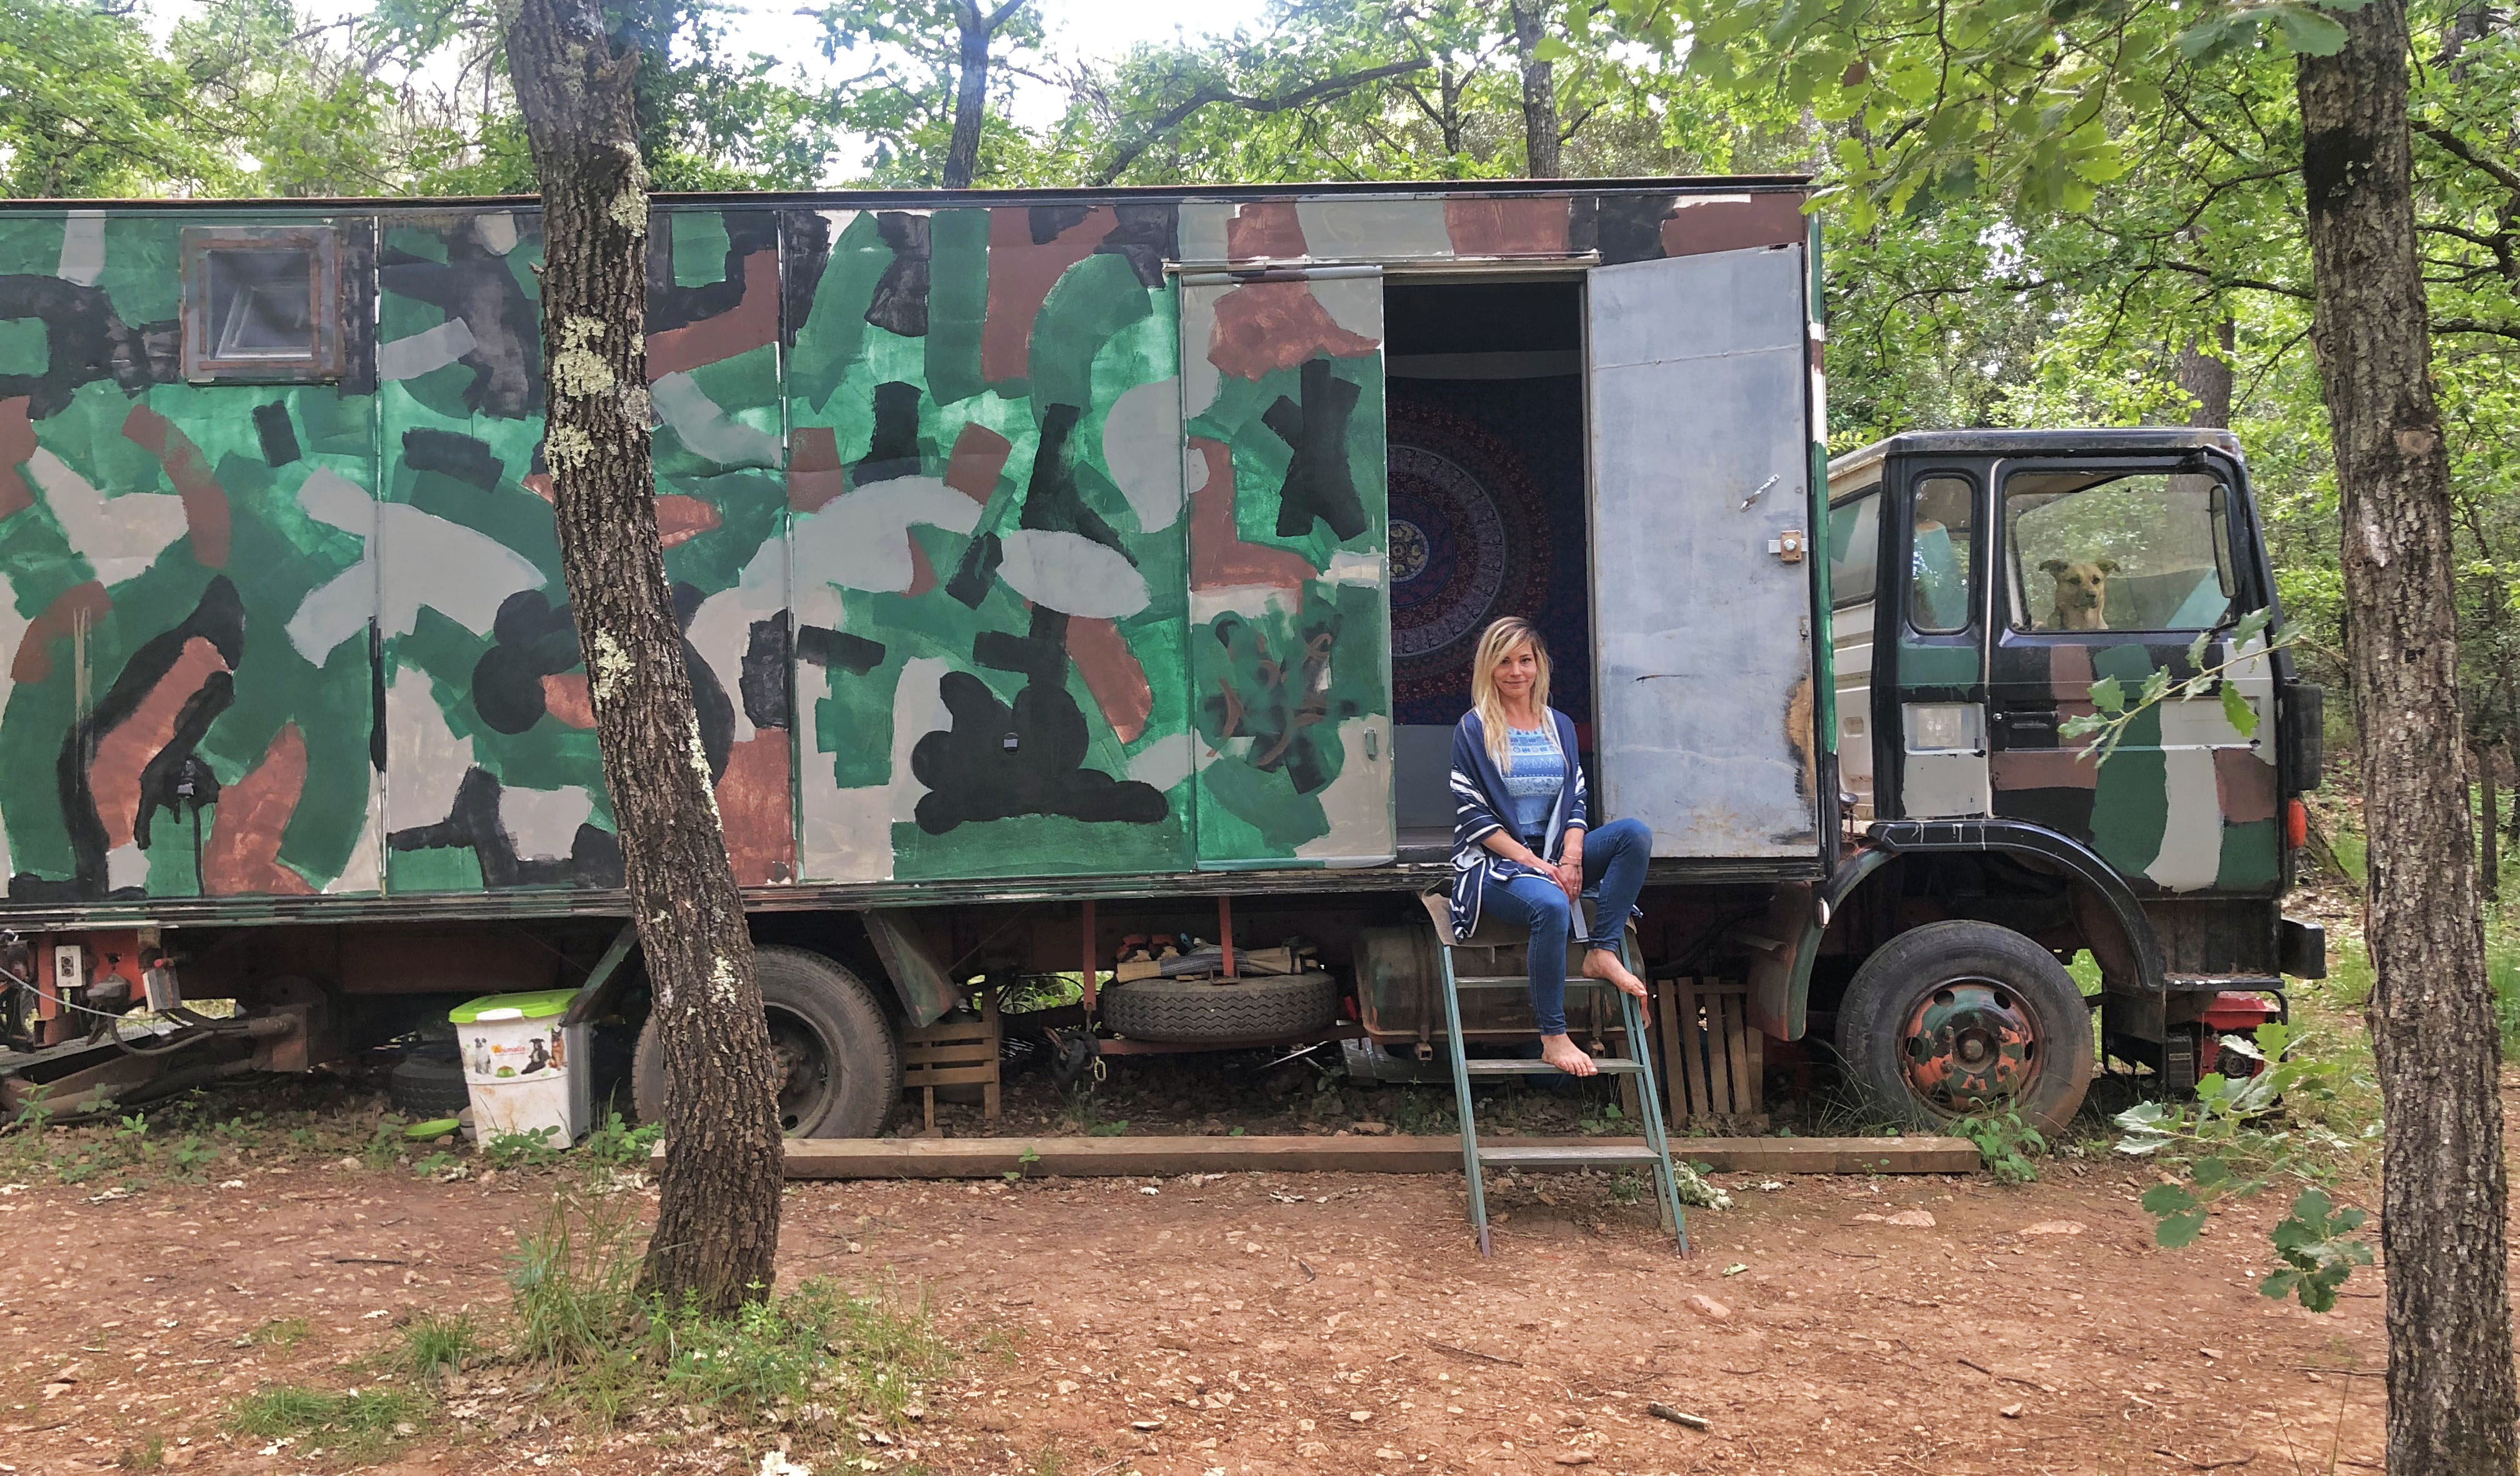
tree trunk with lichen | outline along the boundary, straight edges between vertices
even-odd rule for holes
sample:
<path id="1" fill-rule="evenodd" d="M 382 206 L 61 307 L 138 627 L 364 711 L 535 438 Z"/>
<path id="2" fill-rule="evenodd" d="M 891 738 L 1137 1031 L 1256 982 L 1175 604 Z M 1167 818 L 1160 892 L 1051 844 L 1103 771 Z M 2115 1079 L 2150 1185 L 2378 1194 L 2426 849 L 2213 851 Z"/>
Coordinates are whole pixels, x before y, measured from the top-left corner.
<path id="1" fill-rule="evenodd" d="M 658 1217 L 641 1278 L 645 1289 L 720 1313 L 764 1295 L 774 1273 L 783 1167 L 772 1060 L 742 901 L 729 862 L 660 549 L 652 489 L 643 335 L 649 208 L 631 88 L 636 56 L 615 49 L 595 0 L 500 0 L 503 38 L 543 193 L 545 258 L 541 286 L 548 411 L 545 437 L 564 576 L 586 665 L 602 763 L 614 811 L 666 1068 L 666 1146 Z"/>
<path id="2" fill-rule="evenodd" d="M 2441 738 L 2459 731 L 2451 501 L 2447 452 L 2429 380 L 2429 322 L 2414 227 L 2408 104 L 2409 39 L 2404 0 L 2374 0 L 2360 9 L 2327 11 L 2348 32 L 2341 51 L 2297 62 L 2318 348 L 2342 503 L 2341 558 L 2348 611 L 2348 654 L 2362 740 L 2368 845 L 2367 938 L 2377 977 L 2367 1015 L 2385 1106 L 2382 1215 L 2389 1350 L 2386 1469 L 2395 1476 L 2510 1476 L 2514 1463 L 2515 1394 L 2505 1252 L 2505 1174 L 2496 1020 L 2485 967 L 2471 824 L 2457 745 Z"/>
<path id="3" fill-rule="evenodd" d="M 1526 133 L 1526 178 L 1557 178 L 1561 172 L 1559 122 L 1555 100 L 1552 63 L 1539 56 L 1539 48 L 1547 36 L 1548 0 L 1510 0 L 1509 11 L 1518 53 L 1521 87 L 1521 108 Z"/>

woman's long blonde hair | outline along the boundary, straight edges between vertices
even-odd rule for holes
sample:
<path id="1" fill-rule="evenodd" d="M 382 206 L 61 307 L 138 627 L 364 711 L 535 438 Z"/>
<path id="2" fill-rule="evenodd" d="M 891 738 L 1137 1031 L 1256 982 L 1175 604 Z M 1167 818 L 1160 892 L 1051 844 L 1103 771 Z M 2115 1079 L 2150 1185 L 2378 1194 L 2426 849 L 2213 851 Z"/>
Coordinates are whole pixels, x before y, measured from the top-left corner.
<path id="1" fill-rule="evenodd" d="M 1536 658 L 1537 671 L 1531 693 L 1532 703 L 1552 745 L 1557 738 L 1549 716 L 1551 663 L 1545 641 L 1535 627 L 1521 617 L 1506 616 L 1491 623 L 1479 639 L 1470 679 L 1473 708 L 1481 720 L 1486 747 L 1500 770 L 1506 765 L 1509 744 L 1508 726 L 1495 677 L 1496 667 L 1527 643 Z"/>

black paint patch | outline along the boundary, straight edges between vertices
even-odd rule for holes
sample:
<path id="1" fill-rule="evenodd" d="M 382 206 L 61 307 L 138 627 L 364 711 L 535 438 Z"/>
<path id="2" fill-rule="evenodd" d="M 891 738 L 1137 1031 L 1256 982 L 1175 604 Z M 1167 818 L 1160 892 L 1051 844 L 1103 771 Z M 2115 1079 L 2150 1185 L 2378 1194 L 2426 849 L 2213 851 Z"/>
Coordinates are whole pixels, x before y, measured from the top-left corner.
<path id="1" fill-rule="evenodd" d="M 574 837 L 569 859 L 522 859 L 499 817 L 502 787 L 497 778 L 476 766 L 466 773 L 446 820 L 388 833 L 387 847 L 402 852 L 444 847 L 472 850 L 488 889 L 563 885 L 615 886 L 621 884 L 621 865 L 617 839 L 589 825 L 581 825 Z"/>
<path id="2" fill-rule="evenodd" d="M 923 337 L 927 332 L 930 272 L 929 221 L 926 216 L 888 210 L 878 215 L 878 235 L 894 255 L 877 284 L 864 319 L 872 325 L 908 337 Z"/>
<path id="3" fill-rule="evenodd" d="M 194 612 L 186 620 L 137 647 L 91 712 L 70 727 L 56 769 L 67 832 L 72 848 L 76 899 L 94 899 L 106 896 L 108 839 L 90 781 L 89 764 L 101 739 L 130 718 L 176 662 L 187 643 L 197 637 L 209 642 L 231 673 L 243 658 L 246 611 L 235 585 L 223 575 L 211 577 Z M 213 674 L 183 705 L 173 737 L 144 767 L 141 783 L 143 808 L 135 823 L 135 839 L 146 833 L 153 774 L 171 794 L 173 778 L 214 717 L 233 701 L 233 677 L 223 672 Z"/>
<path id="4" fill-rule="evenodd" d="M 373 614 L 368 621 L 368 649 L 371 684 L 371 712 L 370 755 L 373 771 L 380 775 L 385 772 L 387 764 L 386 686 L 381 624 Z"/>
<path id="5" fill-rule="evenodd" d="M 1031 243 L 1036 246 L 1047 245 L 1088 218 L 1094 207 L 1084 203 L 1046 203 L 1033 205 L 1027 208 L 1027 223 Z"/>
<path id="6" fill-rule="evenodd" d="M 996 533 L 980 533 L 973 537 L 967 546 L 956 572 L 946 584 L 947 593 L 969 607 L 976 608 L 994 586 L 997 572 L 1003 559 L 1003 548 Z"/>
<path id="7" fill-rule="evenodd" d="M 195 813 L 218 800 L 220 783 L 196 750 L 214 719 L 234 703 L 234 677 L 227 671 L 211 674 L 181 707 L 170 741 L 144 766 L 139 782 L 139 804 L 135 815 L 134 841 L 144 851 L 151 846 L 154 812 L 163 807 L 179 824 L 187 808 Z"/>
<path id="8" fill-rule="evenodd" d="M 1169 815 L 1165 794 L 1147 784 L 1080 767 L 1088 751 L 1088 730 L 1062 677 L 1032 677 L 1011 706 L 999 700 L 980 678 L 959 670 L 943 676 L 938 692 L 951 717 L 950 730 L 930 732 L 920 739 L 911 756 L 912 774 L 929 788 L 915 810 L 916 822 L 928 834 L 945 834 L 967 821 L 989 821 L 1032 814 L 1062 815 L 1088 823 L 1156 824 Z"/>
<path id="9" fill-rule="evenodd" d="M 273 468 L 289 465 L 300 459 L 301 451 L 286 402 L 276 401 L 255 407 L 252 414 L 264 460 Z"/>
<path id="10" fill-rule="evenodd" d="M 868 456 L 850 468 L 850 484 L 855 487 L 922 472 L 923 462 L 919 434 L 919 412 L 922 396 L 922 388 L 914 382 L 895 380 L 877 384 L 873 394 L 873 427 Z"/>
<path id="11" fill-rule="evenodd" d="M 404 462 L 411 470 L 443 473 L 486 491 L 495 489 L 505 475 L 505 465 L 485 441 L 472 435 L 431 428 L 414 428 L 405 431 L 402 438 Z"/>
<path id="12" fill-rule="evenodd" d="M 1142 286 L 1152 291 L 1164 286 L 1163 262 L 1177 256 L 1178 207 L 1167 203 L 1121 203 L 1114 207 L 1118 222 L 1097 246 L 1097 253 L 1121 254 L 1129 263 Z"/>
<path id="13" fill-rule="evenodd" d="M 542 678 L 569 671 L 580 664 L 581 656 L 567 604 L 553 606 L 542 592 L 530 589 L 511 596 L 503 603 L 494 620 L 493 645 L 477 661 L 471 680 L 474 707 L 484 722 L 498 733 L 525 733 L 547 714 Z"/>
<path id="14" fill-rule="evenodd" d="M 788 670 L 791 660 L 790 612 L 784 609 L 772 617 L 752 622 L 740 675 L 740 695 L 747 720 L 757 729 L 788 729 L 793 708 Z"/>
<path id="15" fill-rule="evenodd" d="M 1282 396 L 1262 415 L 1263 423 L 1294 451 L 1282 487 L 1276 532 L 1281 539 L 1308 535 L 1316 518 L 1328 524 L 1340 541 L 1350 540 L 1371 526 L 1348 463 L 1345 446 L 1349 421 L 1361 397 L 1358 385 L 1333 376 L 1329 360 L 1316 357 L 1301 365 L 1299 382 L 1300 406 Z"/>
<path id="16" fill-rule="evenodd" d="M 127 394 L 135 395 L 151 385 L 180 380 L 180 332 L 174 320 L 131 327 L 115 313 L 106 292 L 51 276 L 0 275 L 0 319 L 35 318 L 44 324 L 49 348 L 42 373 L 0 373 L 0 399 L 27 396 L 29 418 L 39 421 L 66 409 L 79 385 L 110 379 Z"/>
<path id="17" fill-rule="evenodd" d="M 791 348 L 808 317 L 831 252 L 832 239 L 830 222 L 818 211 L 793 210 L 781 212 L 780 219 L 785 238 L 784 251 L 782 342 Z"/>
<path id="18" fill-rule="evenodd" d="M 443 262 L 388 249 L 379 272 L 384 291 L 436 306 L 464 322 L 475 344 L 460 361 L 474 368 L 474 378 L 464 396 L 472 411 L 508 420 L 537 415 L 543 406 L 539 314 L 517 279 L 510 261 L 479 244 L 468 217 L 462 224 L 445 227 L 440 234 L 449 259 Z M 539 217 L 518 215 L 519 238 L 529 231 L 539 235 Z"/>
<path id="19" fill-rule="evenodd" d="M 1661 226 L 1675 211 L 1674 198 L 1666 195 L 1615 195 L 1585 198 L 1593 203 L 1593 248 L 1598 250 L 1603 264 L 1663 258 Z M 1578 211 L 1577 226 L 1584 224 L 1584 212 Z"/>
<path id="20" fill-rule="evenodd" d="M 771 211 L 730 210 L 719 213 L 728 238 L 728 250 L 719 265 L 720 281 L 686 288 L 677 284 L 669 215 L 659 220 L 650 236 L 646 262 L 647 295 L 646 334 L 653 335 L 731 311 L 742 302 L 751 256 L 777 247 L 777 218 Z"/>
<path id="21" fill-rule="evenodd" d="M 858 675 L 871 671 L 884 659 L 887 650 L 883 644 L 854 634 L 823 627 L 803 626 L 797 630 L 795 638 L 795 658 L 821 668 L 835 669 Z"/>
<path id="22" fill-rule="evenodd" d="M 1116 531 L 1083 502 L 1069 440 L 1082 413 L 1075 405 L 1052 404 L 1043 415 L 1039 443 L 1018 523 L 1024 529 L 1076 533 L 1129 557 Z"/>
<path id="23" fill-rule="evenodd" d="M 1029 635 L 1019 637 L 1001 631 L 984 631 L 975 636 L 973 651 L 975 663 L 992 669 L 1020 673 L 1035 680 L 1063 681 L 1067 657 L 1065 647 L 1067 615 L 1035 605 Z"/>

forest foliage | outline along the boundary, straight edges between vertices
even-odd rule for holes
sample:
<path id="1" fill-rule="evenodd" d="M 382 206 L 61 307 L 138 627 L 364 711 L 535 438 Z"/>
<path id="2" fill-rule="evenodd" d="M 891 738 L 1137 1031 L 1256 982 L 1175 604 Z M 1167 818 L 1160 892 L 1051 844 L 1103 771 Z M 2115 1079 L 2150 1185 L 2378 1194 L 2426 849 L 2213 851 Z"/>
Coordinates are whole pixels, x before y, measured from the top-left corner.
<path id="1" fill-rule="evenodd" d="M 1566 176 L 1809 172 L 1822 185 L 1833 450 L 1900 429 L 1966 425 L 2229 424 L 2251 457 L 2284 603 L 2314 675 L 2342 690 L 2336 492 L 2313 349 L 2293 52 L 2328 42 L 2336 5 L 2032 0 L 1274 0 L 1255 24 L 1098 57 L 1062 53 L 1033 0 L 804 0 L 788 56 L 742 55 L 709 0 L 601 0 L 622 36 L 640 47 L 640 124 L 655 187 L 668 190 L 937 184 L 953 141 L 965 14 L 991 20 L 975 185 L 1513 178 L 1530 168 L 1526 72 L 1538 65 Z M 498 50 L 495 0 L 384 0 L 347 20 L 318 21 L 286 0 L 204 0 L 157 29 L 126 0 L 0 0 L 0 197 L 438 195 L 530 192 L 531 167 Z M 2507 756 L 2520 723 L 2520 24 L 2508 6 L 2415 0 L 2417 201 L 2458 509 L 2468 743 Z"/>

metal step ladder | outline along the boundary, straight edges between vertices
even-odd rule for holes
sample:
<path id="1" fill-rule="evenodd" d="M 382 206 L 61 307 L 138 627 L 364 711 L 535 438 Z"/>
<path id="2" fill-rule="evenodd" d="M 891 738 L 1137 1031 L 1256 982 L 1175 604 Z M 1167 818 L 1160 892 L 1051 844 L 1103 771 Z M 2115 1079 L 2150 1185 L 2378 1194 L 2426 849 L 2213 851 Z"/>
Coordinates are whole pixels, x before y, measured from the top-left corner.
<path id="1" fill-rule="evenodd" d="M 1455 951 L 1464 948 L 1508 948 L 1519 959 L 1528 943 L 1528 931 L 1485 920 L 1468 940 L 1454 936 L 1447 898 L 1437 893 L 1420 898 L 1434 926 L 1443 991 L 1447 1047 L 1451 1055 L 1470 1212 L 1482 1256 L 1493 1254 L 1484 1195 L 1484 1168 L 1610 1168 L 1640 1166 L 1651 1169 L 1664 1225 L 1673 1231 L 1680 1254 L 1688 1254 L 1685 1222 L 1664 1126 L 1642 1011 L 1636 999 L 1602 982 L 1620 1003 L 1629 1057 L 1595 1056 L 1601 1077 L 1636 1077 L 1645 1141 L 1643 1147 L 1606 1144 L 1481 1146 L 1477 1134 L 1470 1089 L 1473 1080 L 1560 1075 L 1556 1068 L 1538 1058 L 1469 1059 L 1463 1047 L 1459 989 L 1464 985 L 1528 985 L 1525 974 L 1462 977 L 1456 972 Z M 1570 938 L 1568 975 L 1571 988 L 1581 979 L 1582 945 Z M 1620 956 L 1632 971 L 1639 971 L 1632 932 L 1623 929 Z M 1580 903 L 1589 920 L 1596 898 L 1587 892 Z"/>

